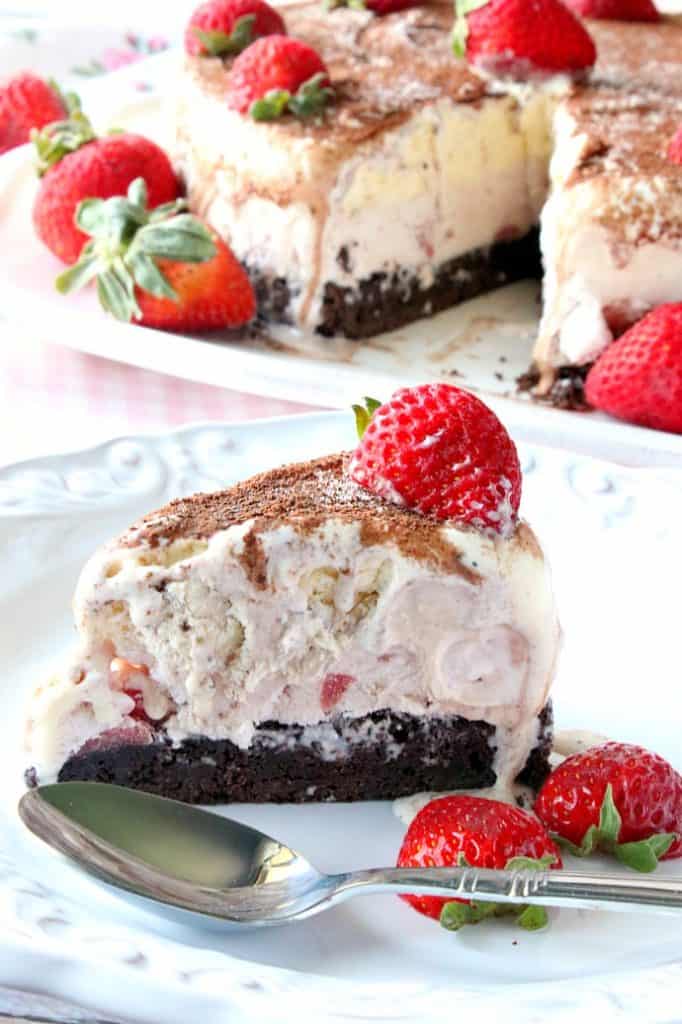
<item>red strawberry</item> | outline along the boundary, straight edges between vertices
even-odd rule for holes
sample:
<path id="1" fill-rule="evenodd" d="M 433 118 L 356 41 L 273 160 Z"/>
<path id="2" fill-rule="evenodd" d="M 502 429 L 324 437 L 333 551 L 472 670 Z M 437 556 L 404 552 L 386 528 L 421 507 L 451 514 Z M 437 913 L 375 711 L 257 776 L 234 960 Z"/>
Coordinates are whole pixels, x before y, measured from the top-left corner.
<path id="1" fill-rule="evenodd" d="M 350 474 L 355 481 L 375 494 L 423 513 L 505 533 L 512 528 L 517 516 L 521 494 L 521 471 L 515 445 L 496 415 L 474 395 L 449 384 L 436 383 L 398 390 L 384 406 L 370 399 L 367 412 L 359 407 L 355 408 L 361 440 L 351 459 Z"/>
<path id="2" fill-rule="evenodd" d="M 111 683 L 112 687 L 125 693 L 134 703 L 134 707 L 129 713 L 131 718 L 149 724 L 150 720 L 145 710 L 143 692 L 136 683 L 141 675 L 148 676 L 148 671 L 145 666 L 131 663 L 123 659 L 117 657 L 112 660 L 111 667 Z"/>
<path id="3" fill-rule="evenodd" d="M 67 121 L 59 122 L 35 137 L 39 170 L 42 175 L 33 210 L 33 223 L 37 234 L 49 249 L 65 263 L 75 263 L 89 238 L 76 227 L 75 214 L 79 203 L 86 198 L 107 198 L 125 193 L 132 181 L 141 176 L 147 183 L 151 207 L 171 201 L 179 195 L 179 183 L 168 157 L 155 143 L 139 135 L 123 133 L 96 138 L 89 121 L 83 114 L 77 113 Z"/>
<path id="4" fill-rule="evenodd" d="M 53 83 L 46 81 L 29 71 L 16 74 L 0 83 L 0 154 L 29 141 L 31 130 L 41 128 L 50 123 L 64 118 L 69 113 L 69 101 L 75 101 L 75 97 L 63 97 Z"/>
<path id="5" fill-rule="evenodd" d="M 157 259 L 158 268 L 176 294 L 178 298 L 156 296 L 138 287 L 136 291 L 136 299 L 141 312 L 140 322 L 145 325 L 168 330 L 203 331 L 243 325 L 253 319 L 256 311 L 255 298 L 248 276 L 228 246 L 215 233 L 210 233 L 217 254 L 205 263 L 184 262 L 175 260 Z"/>
<path id="6" fill-rule="evenodd" d="M 139 721 L 149 722 L 149 718 L 144 707 L 144 696 L 142 692 L 138 690 L 124 689 L 123 691 L 134 703 L 134 707 L 130 713 L 130 717 Z"/>
<path id="7" fill-rule="evenodd" d="M 450 867 L 466 864 L 473 867 L 498 869 L 562 867 L 560 852 L 540 822 L 529 813 L 514 806 L 486 798 L 464 795 L 451 795 L 432 800 L 416 815 L 405 836 L 397 861 L 398 867 Z M 466 923 L 475 923 L 485 917 L 510 912 L 518 912 L 519 908 L 426 896 L 409 895 L 401 897 L 421 913 L 437 920 L 454 931 Z M 538 928 L 547 922 L 543 909 L 533 907 L 522 910 L 519 923 L 526 927 Z"/>
<path id="8" fill-rule="evenodd" d="M 80 204 L 76 218 L 78 226 L 91 237 L 77 264 L 62 273 L 57 280 L 57 287 L 63 294 L 78 289 L 96 277 L 101 305 L 120 320 L 168 330 L 199 331 L 238 326 L 247 322 L 255 315 L 255 297 L 247 275 L 228 247 L 200 220 L 181 211 L 185 205 L 183 199 L 164 205 L 151 212 L 147 210 L 145 181 L 139 177 L 130 186 L 127 197 L 87 200 Z"/>
<path id="9" fill-rule="evenodd" d="M 342 699 L 349 687 L 356 681 L 354 677 L 348 674 L 336 673 L 329 673 L 323 680 L 321 689 L 320 704 L 323 712 L 328 712 Z"/>
<path id="10" fill-rule="evenodd" d="M 285 24 L 281 16 L 264 0 L 207 0 L 193 12 L 185 32 L 185 49 L 188 54 L 196 56 L 217 56 L 237 54 L 251 44 L 255 38 L 272 34 L 286 35 Z"/>
<path id="11" fill-rule="evenodd" d="M 682 124 L 673 136 L 668 145 L 667 153 L 668 159 L 677 164 L 682 165 Z"/>
<path id="12" fill-rule="evenodd" d="M 592 38 L 577 17 L 559 0 L 456 0 L 456 20 L 453 38 L 454 51 L 489 74 L 524 79 L 535 73 L 583 72 L 595 64 L 596 50 Z"/>
<path id="13" fill-rule="evenodd" d="M 629 21 L 647 21 L 651 22 L 660 20 L 660 15 L 652 0 L 564 0 L 576 13 L 586 18 Z"/>
<path id="14" fill-rule="evenodd" d="M 122 692 L 133 701 L 133 707 L 129 712 L 130 718 L 140 723 L 151 726 L 164 720 L 166 715 L 151 717 L 146 709 L 144 691 L 145 679 L 149 679 L 149 669 L 144 665 L 132 663 L 116 656 L 111 663 L 110 685 L 116 690 Z"/>
<path id="15" fill-rule="evenodd" d="M 315 50 L 299 40 L 283 35 L 270 35 L 257 40 L 235 59 L 228 82 L 228 105 L 242 114 L 248 113 L 256 120 L 273 120 L 288 111 L 301 119 L 320 115 L 332 95 L 327 68 Z"/>
<path id="16" fill-rule="evenodd" d="M 661 430 L 682 434 L 682 303 L 658 306 L 610 345 L 594 364 L 586 378 L 585 393 L 587 401 L 596 408 L 626 421 Z"/>
<path id="17" fill-rule="evenodd" d="M 682 777 L 662 758 L 638 746 L 623 743 L 609 742 L 568 757 L 546 780 L 536 800 L 535 811 L 547 828 L 569 843 L 574 853 L 584 857 L 598 848 L 612 853 L 622 862 L 639 871 L 653 871 L 658 860 L 682 856 Z"/>
<path id="18" fill-rule="evenodd" d="M 420 6 L 423 0 L 364 0 L 363 4 L 359 5 L 352 0 L 327 0 L 326 7 L 332 9 L 342 6 L 347 6 L 352 7 L 363 6 L 377 15 L 382 16 L 404 10 L 416 6 Z"/>

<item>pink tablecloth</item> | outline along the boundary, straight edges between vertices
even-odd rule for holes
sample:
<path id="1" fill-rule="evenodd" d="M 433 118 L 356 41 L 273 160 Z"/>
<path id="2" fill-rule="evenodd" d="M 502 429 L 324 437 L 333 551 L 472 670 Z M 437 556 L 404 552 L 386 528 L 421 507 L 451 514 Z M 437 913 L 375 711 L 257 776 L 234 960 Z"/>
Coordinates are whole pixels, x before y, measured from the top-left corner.
<path id="1" fill-rule="evenodd" d="M 77 352 L 63 347 L 16 340 L 10 327 L 0 322 L 0 465 L 39 455 L 76 449 L 92 445 L 116 435 L 163 430 L 198 420 L 242 420 L 304 411 L 307 407 L 287 402 L 253 396 L 186 381 Z"/>

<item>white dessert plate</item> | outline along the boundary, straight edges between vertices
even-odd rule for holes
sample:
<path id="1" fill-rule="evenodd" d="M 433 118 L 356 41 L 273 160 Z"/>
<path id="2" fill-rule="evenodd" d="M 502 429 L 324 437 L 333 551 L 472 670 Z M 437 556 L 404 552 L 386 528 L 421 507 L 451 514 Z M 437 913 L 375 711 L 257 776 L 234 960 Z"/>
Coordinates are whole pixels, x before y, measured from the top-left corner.
<path id="1" fill-rule="evenodd" d="M 682 464 L 682 437 L 628 425 L 596 413 L 584 414 L 547 407 L 517 392 L 516 379 L 529 368 L 539 309 L 539 285 L 524 281 L 478 298 L 459 307 L 365 342 L 319 339 L 285 327 L 242 341 L 236 334 L 206 338 L 170 334 L 118 323 L 101 313 L 93 290 L 64 299 L 52 286 L 60 265 L 33 235 L 30 212 L 36 186 L 29 146 L 0 157 L 0 247 L 11 256 L 0 281 L 0 308 L 17 335 L 28 331 L 31 336 L 184 378 L 318 406 L 343 407 L 365 394 L 387 397 L 398 386 L 442 378 L 481 392 L 524 439 L 566 447 L 630 464 Z M 162 100 L 172 90 L 180 56 L 172 50 L 116 72 L 82 88 L 86 103 L 101 128 L 113 125 L 139 130 L 163 143 L 170 137 Z"/>
<path id="2" fill-rule="evenodd" d="M 278 463 L 330 452 L 354 443 L 350 418 L 337 412 L 238 425 L 202 425 L 157 437 L 127 437 L 84 452 L 26 462 L 0 471 L 0 548 L 3 558 L 0 610 L 2 718 L 0 722 L 0 985 L 37 992 L 84 1006 L 104 1018 L 185 1024 L 189 1020 L 241 1021 L 440 1021 L 470 1013 L 485 1021 L 495 1012 L 508 1024 L 582 1019 L 660 1024 L 674 1020 L 682 997 L 682 942 L 679 918 L 580 912 L 554 914 L 548 931 L 526 935 L 505 922 L 481 925 L 455 936 L 420 916 L 395 897 L 367 897 L 286 929 L 238 933 L 159 919 L 85 877 L 23 830 L 15 813 L 27 759 L 21 748 L 25 698 L 74 639 L 69 600 L 81 565 L 95 547 L 143 512 L 179 495 L 218 487 Z M 656 748 L 681 768 L 679 682 L 679 582 L 682 564 L 677 535 L 682 509 L 682 474 L 675 470 L 629 469 L 538 446 L 521 445 L 525 475 L 524 512 L 538 530 L 551 561 L 566 640 L 554 701 L 559 729 L 589 729 Z M 327 871 L 394 863 L 404 829 L 388 802 L 351 805 L 239 806 L 221 810 L 287 841 Z M 682 874 L 679 860 L 658 868 L 666 877 Z"/>

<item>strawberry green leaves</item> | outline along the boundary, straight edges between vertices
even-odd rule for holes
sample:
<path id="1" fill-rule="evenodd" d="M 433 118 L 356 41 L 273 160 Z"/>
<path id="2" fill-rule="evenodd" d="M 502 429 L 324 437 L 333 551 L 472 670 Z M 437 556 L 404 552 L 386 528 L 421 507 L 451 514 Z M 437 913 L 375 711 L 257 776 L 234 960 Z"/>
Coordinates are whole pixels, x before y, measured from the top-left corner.
<path id="1" fill-rule="evenodd" d="M 485 903 L 474 901 L 468 904 L 457 903 L 453 901 L 444 906 L 440 918 L 441 926 L 450 931 L 459 931 L 464 925 L 481 923 L 484 919 L 506 917 L 516 914 L 516 924 L 527 931 L 537 931 L 547 926 L 548 922 L 547 912 L 544 908 L 537 906 L 525 906 L 519 914 L 519 908 L 511 905 L 490 903 Z"/>
<path id="2" fill-rule="evenodd" d="M 318 72 L 300 86 L 294 95 L 285 89 L 275 89 L 268 92 L 261 98 L 252 103 L 249 112 L 251 117 L 257 121 L 274 121 L 286 113 L 290 113 L 302 120 L 321 116 L 329 102 L 333 99 L 334 93 L 327 83 L 329 77 L 323 72 Z"/>
<path id="3" fill-rule="evenodd" d="M 65 120 L 53 122 L 39 131 L 34 129 L 31 134 L 31 140 L 35 147 L 35 162 L 37 174 L 40 178 L 55 164 L 68 154 L 74 152 L 95 139 L 96 135 L 90 121 L 80 108 L 80 101 L 74 92 L 64 95 L 60 93 L 69 115 Z"/>
<path id="4" fill-rule="evenodd" d="M 77 263 L 57 277 L 56 286 L 62 295 L 77 290 L 96 278 L 99 298 L 103 308 L 126 323 L 142 315 L 134 293 L 137 287 L 157 297 L 177 301 L 177 295 L 157 264 L 158 259 L 188 263 L 200 263 L 210 261 L 216 254 L 215 244 L 208 229 L 197 219 L 184 211 L 186 205 L 184 200 L 177 200 L 160 206 L 150 212 L 147 208 L 147 189 L 143 178 L 138 178 L 130 186 L 126 197 L 118 196 L 106 200 L 88 199 L 79 205 L 76 217 L 77 224 L 91 239 L 86 245 Z"/>
<path id="5" fill-rule="evenodd" d="M 655 870 L 660 859 L 668 852 L 676 838 L 676 833 L 653 835 L 645 840 L 615 845 L 613 853 L 617 860 L 634 870 L 644 873 L 649 873 Z"/>
<path id="6" fill-rule="evenodd" d="M 466 43 L 468 35 L 468 27 L 467 16 L 487 4 L 490 0 L 456 0 L 455 5 L 455 12 L 456 18 L 452 35 L 452 45 L 455 55 L 459 57 L 466 57 Z"/>
<path id="7" fill-rule="evenodd" d="M 466 925 L 479 923 L 489 918 L 515 916 L 517 925 L 528 931 L 540 930 L 548 924 L 547 912 L 543 907 L 527 905 L 522 906 L 489 902 L 472 901 L 468 902 L 453 901 L 445 904 L 441 912 L 439 922 L 448 931 L 457 931 Z M 531 871 L 543 871 L 549 869 L 555 862 L 555 856 L 547 855 L 537 859 L 521 856 L 510 858 L 505 866 L 505 870 L 516 871 L 526 870 Z M 458 860 L 459 866 L 470 866 L 462 854 Z"/>
<path id="8" fill-rule="evenodd" d="M 440 923 L 443 928 L 450 931 L 458 931 L 466 925 L 475 924 L 492 917 L 506 916 L 515 909 L 501 904 L 476 902 L 464 903 L 453 901 L 446 904 L 441 911 Z"/>
<path id="9" fill-rule="evenodd" d="M 363 398 L 364 405 L 355 404 L 352 406 L 355 416 L 356 428 L 359 439 L 361 440 L 373 415 L 382 403 L 379 401 L 370 397 Z"/>
<path id="10" fill-rule="evenodd" d="M 656 834 L 637 842 L 619 843 L 618 839 L 622 824 L 621 816 L 614 802 L 612 787 L 610 783 L 606 789 L 600 812 L 599 824 L 591 826 L 586 832 L 579 847 L 559 835 L 553 836 L 557 841 L 577 857 L 586 857 L 598 850 L 611 854 L 622 863 L 634 870 L 644 873 L 652 872 L 656 867 L 660 858 L 666 854 L 677 838 L 675 833 Z"/>
<path id="11" fill-rule="evenodd" d="M 364 10 L 368 8 L 365 0 L 324 0 L 324 6 L 325 10 L 330 11 L 345 6 L 355 10 Z"/>
<path id="12" fill-rule="evenodd" d="M 288 108 L 297 118 L 306 119 L 319 116 L 323 113 L 326 106 L 333 98 L 334 93 L 331 87 L 327 84 L 328 78 L 325 73 L 319 72 L 307 81 L 303 83 L 289 101 Z"/>
<path id="13" fill-rule="evenodd" d="M 207 55 L 218 57 L 234 55 L 240 53 L 252 43 L 254 38 L 254 24 L 256 20 L 256 14 L 249 14 L 243 16 L 236 21 L 232 30 L 229 34 L 221 31 L 205 31 L 194 25 L 192 30 L 201 43 Z"/>
<path id="14" fill-rule="evenodd" d="M 526 931 L 535 931 L 547 927 L 548 919 L 546 910 L 542 906 L 526 905 L 516 919 L 516 923 Z M 515 870 L 541 871 L 546 870 L 554 864 L 555 860 L 550 854 L 541 858 L 536 859 L 520 856 L 512 858 L 506 863 L 506 870 Z M 517 908 L 507 906 L 507 910 L 516 912 Z"/>
<path id="15" fill-rule="evenodd" d="M 269 91 L 261 98 L 253 102 L 250 108 L 250 114 L 253 120 L 262 122 L 276 120 L 286 113 L 291 99 L 291 92 L 281 89 L 275 89 Z"/>

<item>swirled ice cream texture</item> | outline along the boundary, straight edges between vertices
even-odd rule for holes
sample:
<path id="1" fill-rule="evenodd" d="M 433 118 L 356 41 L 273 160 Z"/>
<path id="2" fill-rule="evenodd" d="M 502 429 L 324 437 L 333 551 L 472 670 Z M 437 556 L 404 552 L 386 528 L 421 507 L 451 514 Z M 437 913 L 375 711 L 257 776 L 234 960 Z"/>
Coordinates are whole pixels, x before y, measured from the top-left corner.
<path id="1" fill-rule="evenodd" d="M 149 719 L 163 721 L 163 730 L 174 743 L 198 735 L 248 746 L 260 722 L 271 720 L 313 727 L 338 713 L 359 717 L 383 708 L 420 715 L 454 715 L 495 723 L 499 771 L 518 772 L 538 736 L 536 717 L 546 702 L 559 644 L 559 629 L 547 568 L 531 529 L 521 522 L 509 538 L 492 537 L 446 524 L 433 530 L 456 554 L 453 569 L 409 556 L 392 542 L 368 543 L 359 523 L 331 515 L 312 530 L 281 522 L 257 532 L 261 579 L 244 555 L 255 524 L 251 520 L 219 531 L 208 539 L 179 539 L 157 546 L 112 544 L 99 551 L 83 569 L 74 601 L 81 644 L 68 668 L 37 694 L 31 712 L 30 741 L 41 778 L 54 774 L 69 755 L 111 730 L 135 728 L 138 743 L 144 728 L 131 714 L 135 702 L 118 685 L 110 664 L 115 657 L 140 668 L 134 677 Z"/>

